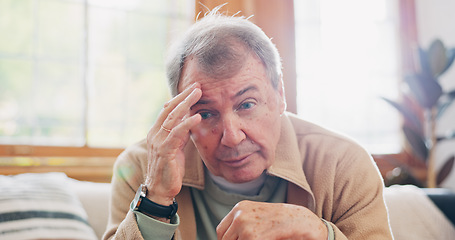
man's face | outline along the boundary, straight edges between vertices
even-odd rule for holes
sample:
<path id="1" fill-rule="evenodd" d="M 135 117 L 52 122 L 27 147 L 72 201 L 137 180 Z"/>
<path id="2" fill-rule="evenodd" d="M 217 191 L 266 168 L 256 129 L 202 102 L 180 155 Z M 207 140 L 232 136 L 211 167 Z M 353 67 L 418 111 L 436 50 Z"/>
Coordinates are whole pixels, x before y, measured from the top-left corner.
<path id="1" fill-rule="evenodd" d="M 209 171 L 216 176 L 220 176 L 231 182 L 238 183 L 250 181 L 260 176 L 273 162 L 275 158 L 275 151 L 280 135 L 280 115 L 285 111 L 285 105 L 282 88 L 280 83 L 278 90 L 274 89 L 259 58 L 250 54 L 246 54 L 247 59 L 236 75 L 226 79 L 217 79 L 209 77 L 199 69 L 197 60 L 189 58 L 185 64 L 179 88 L 179 93 L 195 82 L 200 82 L 202 91 L 202 97 L 190 110 L 191 115 L 200 113 L 202 120 L 200 124 L 191 129 L 191 137 Z"/>

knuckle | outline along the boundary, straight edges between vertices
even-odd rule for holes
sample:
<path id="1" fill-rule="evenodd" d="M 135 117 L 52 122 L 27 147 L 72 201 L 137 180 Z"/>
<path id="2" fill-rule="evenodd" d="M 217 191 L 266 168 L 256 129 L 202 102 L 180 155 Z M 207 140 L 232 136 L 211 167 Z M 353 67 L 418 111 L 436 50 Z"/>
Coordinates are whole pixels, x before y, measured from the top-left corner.
<path id="1" fill-rule="evenodd" d="M 170 101 L 165 102 L 163 106 L 164 109 L 168 108 L 170 106 L 170 102 L 173 100 L 168 100 Z"/>
<path id="2" fill-rule="evenodd" d="M 235 208 L 242 209 L 246 207 L 248 207 L 248 206 L 250 203 L 250 201 L 246 200 L 245 200 L 238 202 L 235 206 Z"/>
<path id="3" fill-rule="evenodd" d="M 176 114 L 175 111 L 171 111 L 173 112 L 169 113 L 167 119 L 170 121 L 176 118 Z"/>

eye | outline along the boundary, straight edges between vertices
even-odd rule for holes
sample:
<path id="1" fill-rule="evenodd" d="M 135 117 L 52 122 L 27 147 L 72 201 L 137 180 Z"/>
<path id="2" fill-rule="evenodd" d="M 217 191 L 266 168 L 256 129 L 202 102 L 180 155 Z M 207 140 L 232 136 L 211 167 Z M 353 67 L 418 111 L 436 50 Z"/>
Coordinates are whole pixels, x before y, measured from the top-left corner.
<path id="1" fill-rule="evenodd" d="M 207 119 L 213 116 L 213 114 L 209 112 L 200 112 L 197 114 L 200 114 L 202 119 Z"/>
<path id="2" fill-rule="evenodd" d="M 257 104 L 253 102 L 245 102 L 243 103 L 239 106 L 239 109 L 249 109 L 255 106 Z"/>

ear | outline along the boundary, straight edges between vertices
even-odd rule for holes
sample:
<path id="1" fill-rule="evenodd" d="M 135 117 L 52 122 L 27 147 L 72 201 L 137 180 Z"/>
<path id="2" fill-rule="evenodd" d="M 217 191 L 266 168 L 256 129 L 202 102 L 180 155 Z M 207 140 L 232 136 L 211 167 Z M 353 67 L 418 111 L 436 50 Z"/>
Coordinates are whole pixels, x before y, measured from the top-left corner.
<path id="1" fill-rule="evenodd" d="M 281 75 L 278 83 L 277 90 L 279 94 L 279 100 L 280 114 L 283 114 L 286 109 L 287 105 L 286 102 L 284 86 L 283 79 Z"/>

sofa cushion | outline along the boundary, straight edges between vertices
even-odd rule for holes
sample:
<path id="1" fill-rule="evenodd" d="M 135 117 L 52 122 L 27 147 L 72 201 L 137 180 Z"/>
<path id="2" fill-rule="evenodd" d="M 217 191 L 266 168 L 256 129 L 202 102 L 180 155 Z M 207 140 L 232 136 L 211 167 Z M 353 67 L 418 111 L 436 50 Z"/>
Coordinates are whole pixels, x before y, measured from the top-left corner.
<path id="1" fill-rule="evenodd" d="M 391 227 L 395 240 L 405 240 L 409 239 L 416 240 L 426 240 L 430 239 L 435 240 L 443 240 L 452 239 L 455 235 L 455 228 L 436 205 L 432 202 L 425 192 L 420 188 L 410 185 L 394 185 L 385 189 L 384 194 L 385 199 L 388 208 Z"/>
<path id="2" fill-rule="evenodd" d="M 100 240 L 106 229 L 109 213 L 109 206 L 110 194 L 111 190 L 110 183 L 98 183 L 85 181 L 81 181 L 69 178 L 71 187 L 77 195 L 88 216 L 88 221 L 94 230 L 98 238 Z"/>
<path id="3" fill-rule="evenodd" d="M 90 226 L 87 220 L 87 215 L 76 195 L 68 186 L 68 177 L 63 173 L 28 173 L 11 176 L 0 176 L 0 239 L 97 239 L 93 230 Z"/>

